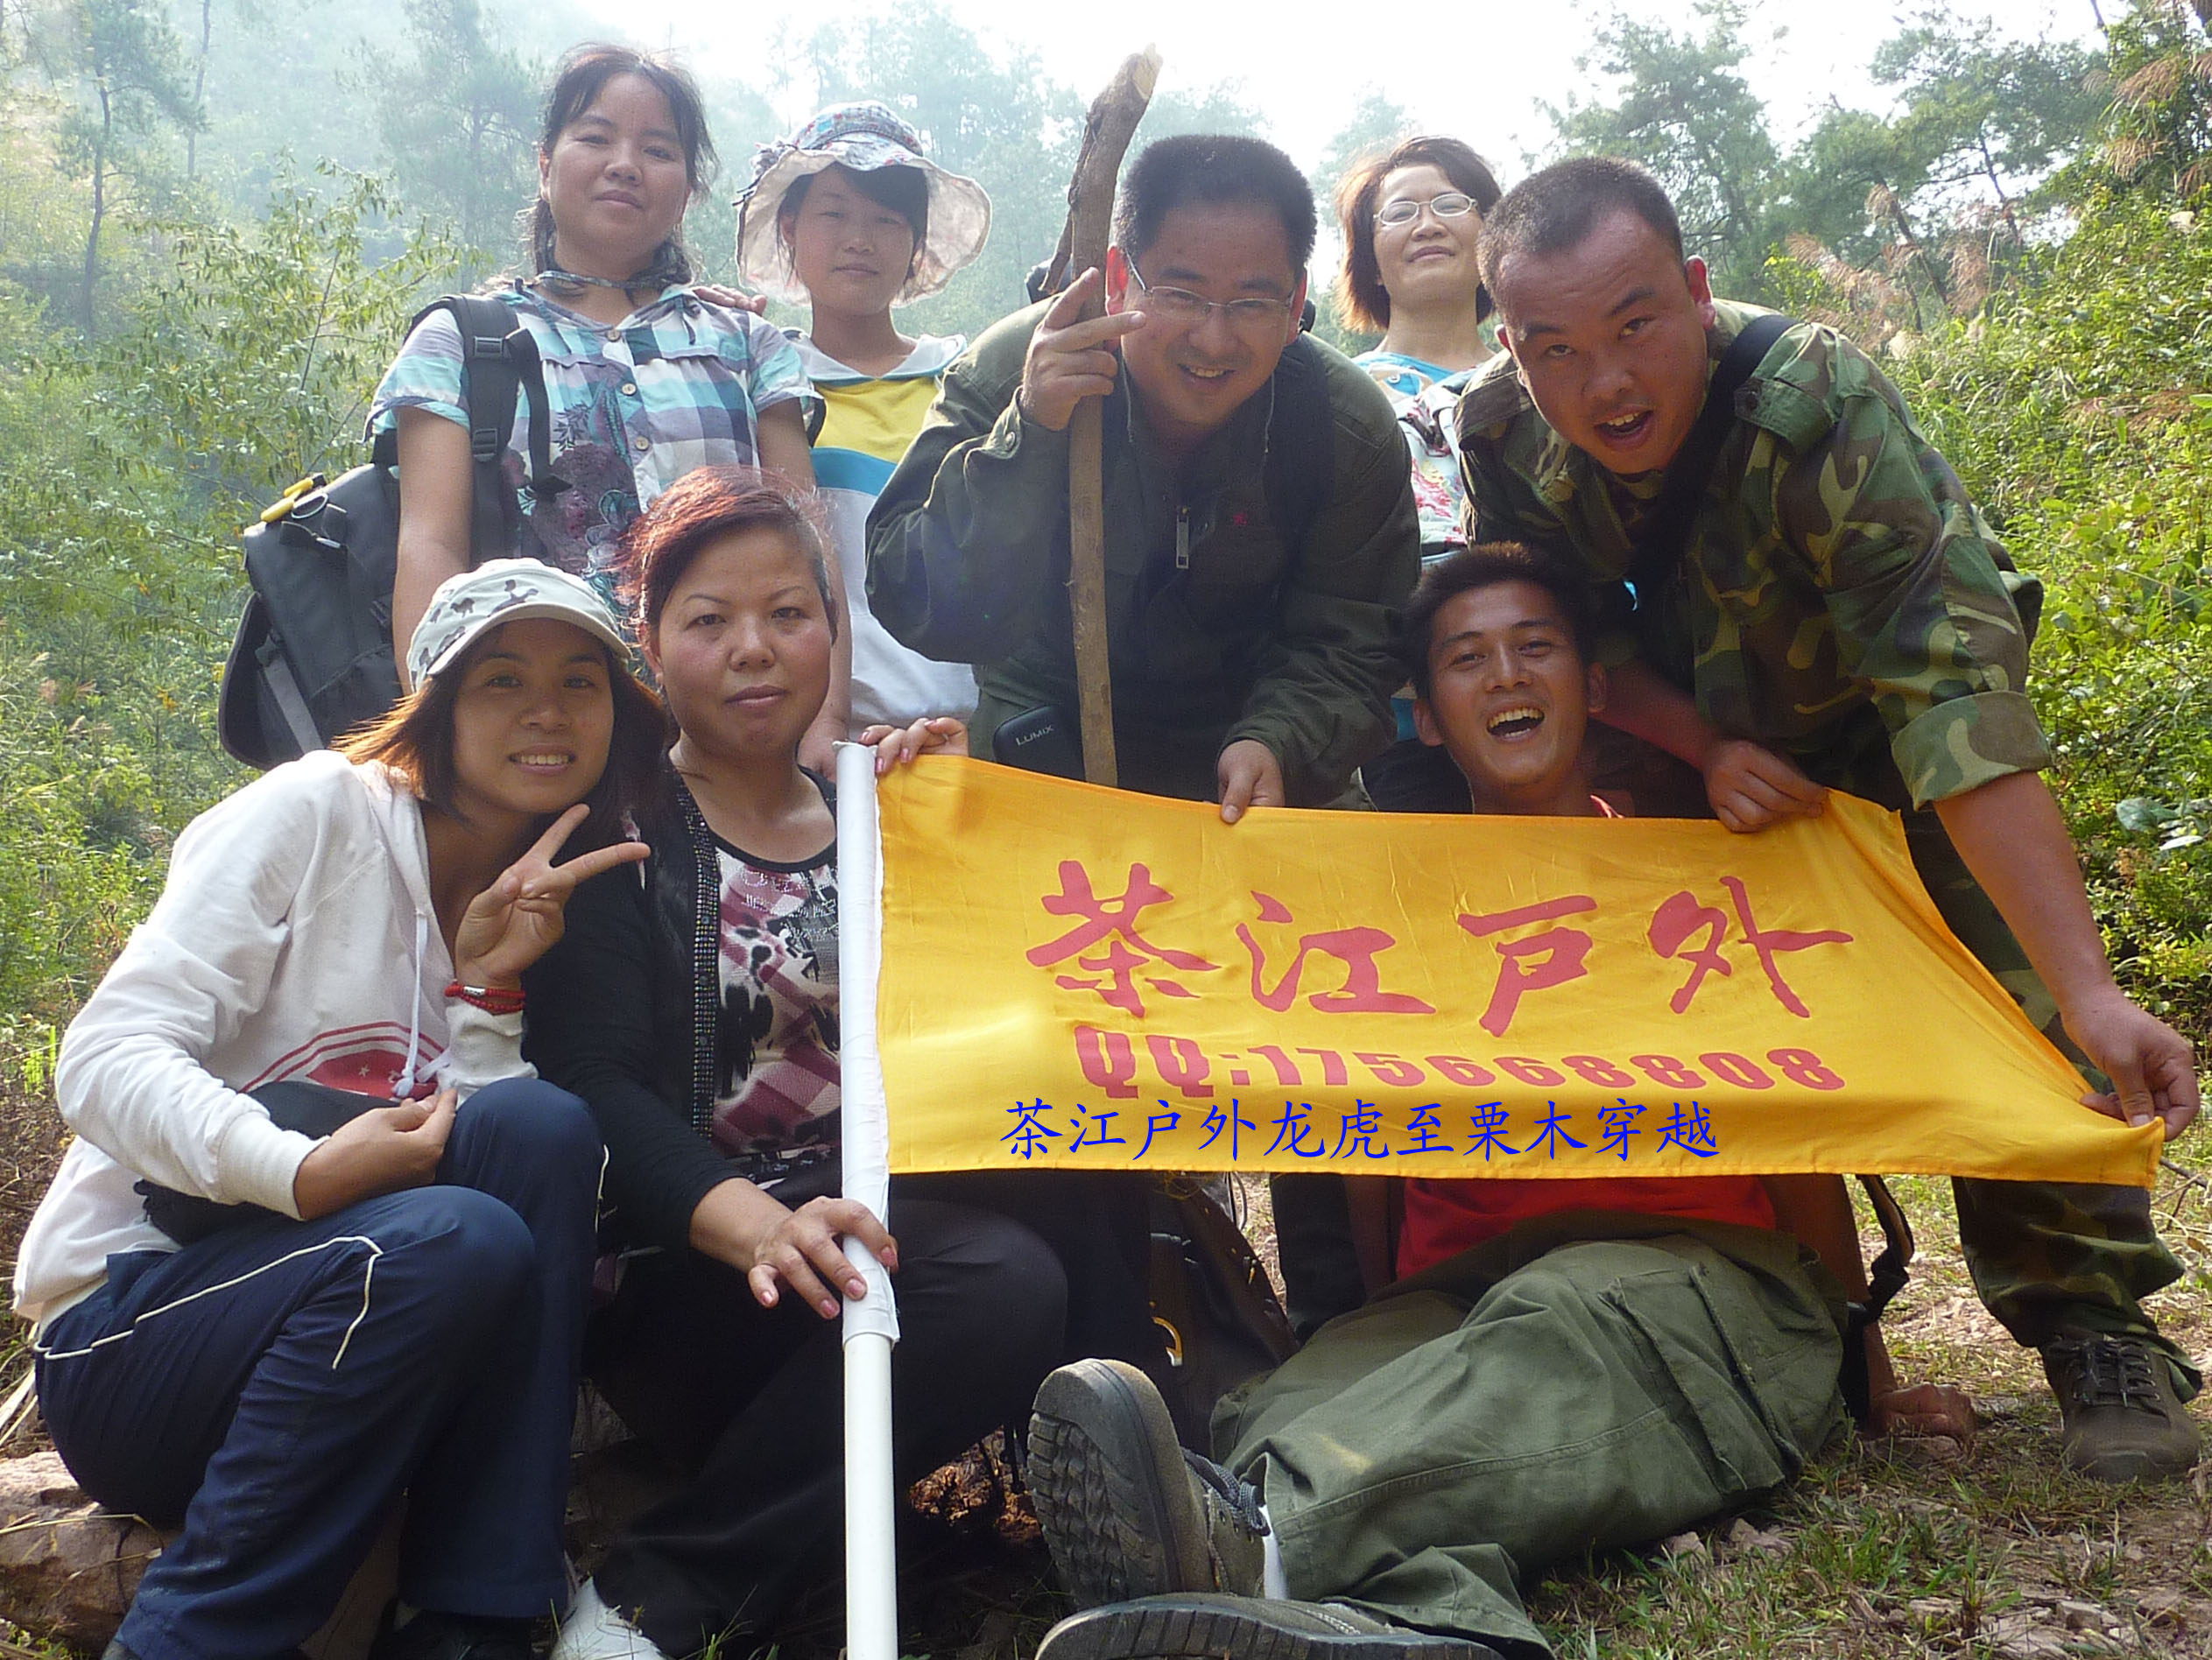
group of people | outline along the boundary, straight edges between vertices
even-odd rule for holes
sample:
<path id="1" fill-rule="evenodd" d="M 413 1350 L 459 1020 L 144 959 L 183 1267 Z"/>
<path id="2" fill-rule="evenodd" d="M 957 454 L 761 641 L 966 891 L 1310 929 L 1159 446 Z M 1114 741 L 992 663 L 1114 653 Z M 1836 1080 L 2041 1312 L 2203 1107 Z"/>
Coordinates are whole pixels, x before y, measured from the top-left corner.
<path id="1" fill-rule="evenodd" d="M 1046 1640 L 1058 1657 L 1358 1651 L 1449 1660 L 1548 1652 L 1518 1602 L 1518 1576 L 1594 1547 L 1657 1537 L 1786 1484 L 1842 1421 L 1844 1350 L 1865 1368 L 1872 1425 L 1970 1431 L 1956 1391 L 1899 1385 L 1872 1326 L 1848 1201 L 1832 1177 L 1405 1183 L 1386 1285 L 1361 1274 L 1341 1182 L 1284 1178 L 1273 1191 L 1287 1298 L 1306 1347 L 1226 1398 L 1187 1447 L 1161 1396 L 1141 1178 L 1060 1171 L 896 1178 L 884 1217 L 841 1197 L 832 745 L 871 744 L 879 773 L 936 749 L 1081 771 L 1068 598 L 1067 426 L 1081 403 L 1102 402 L 1111 713 L 1124 786 L 1220 805 L 1614 817 L 1694 806 L 1748 834 L 1846 789 L 1898 808 L 1927 888 L 1952 927 L 2085 1071 L 2085 1106 L 2180 1133 L 2198 1108 L 2189 1045 L 2117 991 L 2041 770 L 2050 758 L 2023 690 L 2037 598 L 1876 367 L 1830 328 L 1791 323 L 1758 356 L 1670 556 L 1646 546 L 1717 363 L 1758 313 L 1714 297 L 1659 186 L 1627 163 L 1567 162 L 1505 191 L 1464 144 L 1412 138 L 1343 181 L 1341 313 L 1381 344 L 1349 360 L 1305 328 L 1316 207 L 1289 158 L 1257 138 L 1179 135 L 1145 146 L 1126 172 L 1106 263 L 966 342 L 900 334 L 892 306 L 939 287 L 983 245 L 990 204 L 883 104 L 836 106 L 759 156 L 738 231 L 747 288 L 808 302 L 796 341 L 694 275 L 680 228 L 714 159 L 696 88 L 661 59 L 602 46 L 569 54 L 548 95 L 525 275 L 499 290 L 543 363 L 543 414 L 519 408 L 505 467 L 516 556 L 470 566 L 470 414 L 452 314 L 422 321 L 377 390 L 371 426 L 396 432 L 402 509 L 394 638 L 407 693 L 385 719 L 243 788 L 183 833 L 161 897 L 67 1032 L 56 1085 L 74 1141 L 22 1245 L 16 1286 L 55 1445 L 93 1495 L 181 1530 L 147 1570 L 109 1660 L 276 1660 L 311 1635 L 404 1495 L 399 1582 L 374 1660 L 523 1660 L 539 1620 L 560 1614 L 553 1660 L 691 1655 L 718 1637 L 750 1644 L 834 1565 L 841 1502 L 836 1325 L 856 1240 L 896 1276 L 895 1452 L 905 1477 L 1029 1415 L 1027 1481 L 1075 1614 Z M 2071 1467 L 2106 1481 L 2174 1474 L 2194 1463 L 2196 1370 L 2140 1306 L 2178 1274 L 2139 1189 L 1961 1180 L 1960 1234 L 1983 1301 L 2046 1363 Z M 680 1475 L 571 1595 L 560 1534 L 579 1376 Z"/>

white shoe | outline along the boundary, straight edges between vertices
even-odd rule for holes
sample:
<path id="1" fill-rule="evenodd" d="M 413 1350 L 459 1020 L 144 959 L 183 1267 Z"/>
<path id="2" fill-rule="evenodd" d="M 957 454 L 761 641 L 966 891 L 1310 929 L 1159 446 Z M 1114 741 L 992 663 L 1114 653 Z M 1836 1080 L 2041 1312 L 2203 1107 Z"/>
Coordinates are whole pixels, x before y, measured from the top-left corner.
<path id="1" fill-rule="evenodd" d="M 576 1593 L 551 1652 L 550 1660 L 668 1660 L 667 1656 L 631 1621 L 603 1601 L 593 1581 L 587 1580 Z"/>

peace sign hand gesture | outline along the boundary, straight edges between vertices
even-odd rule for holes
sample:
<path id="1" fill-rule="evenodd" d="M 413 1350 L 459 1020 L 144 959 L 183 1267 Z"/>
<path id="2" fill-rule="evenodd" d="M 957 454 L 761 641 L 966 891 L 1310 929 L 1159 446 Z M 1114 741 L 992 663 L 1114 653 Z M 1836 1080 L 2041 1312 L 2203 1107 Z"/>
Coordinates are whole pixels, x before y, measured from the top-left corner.
<path id="1" fill-rule="evenodd" d="M 588 814 L 588 805 L 580 803 L 565 811 L 534 844 L 470 903 L 455 933 L 455 976 L 467 986 L 514 988 L 521 974 L 561 938 L 565 904 L 579 883 L 615 867 L 644 860 L 650 851 L 643 842 L 628 841 L 594 850 L 558 866 L 551 861 Z"/>

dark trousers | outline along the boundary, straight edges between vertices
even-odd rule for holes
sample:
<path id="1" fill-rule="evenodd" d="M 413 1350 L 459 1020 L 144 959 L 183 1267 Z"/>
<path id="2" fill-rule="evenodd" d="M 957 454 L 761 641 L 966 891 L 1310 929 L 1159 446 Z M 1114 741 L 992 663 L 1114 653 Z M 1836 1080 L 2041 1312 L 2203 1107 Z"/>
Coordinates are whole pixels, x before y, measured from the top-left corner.
<path id="1" fill-rule="evenodd" d="M 993 1212 L 1023 1225 L 1042 1240 L 1060 1263 L 1067 1285 L 1065 1337 L 1058 1364 L 1093 1357 L 1121 1360 L 1155 1371 L 1168 1364 L 1160 1329 L 1153 1321 L 1150 1289 L 1152 1176 L 1138 1172 L 1065 1171 L 933 1173 L 902 1178 L 899 1192 L 912 1198 L 941 1201 Z"/>
<path id="2" fill-rule="evenodd" d="M 736 1270 L 688 1249 L 631 1259 L 614 1303 L 594 1325 L 592 1374 L 627 1424 L 666 1459 L 692 1474 L 685 1488 L 638 1516 L 598 1567 L 595 1586 L 607 1604 L 628 1613 L 668 1655 L 691 1655 L 721 1633 L 769 1631 L 801 1590 L 839 1572 L 843 1483 L 841 1324 L 786 1296 L 774 1309 L 761 1308 Z M 901 1267 L 894 1280 L 902 1337 L 892 1355 L 895 1478 L 902 1486 L 950 1459 L 996 1426 L 1018 1419 L 1061 1353 L 1067 1286 L 1055 1255 L 1031 1231 L 999 1214 L 907 1195 L 894 1181 L 888 1221 L 898 1242 Z M 814 1191 L 835 1191 L 835 1165 Z"/>
<path id="3" fill-rule="evenodd" d="M 461 1108 L 435 1185 L 363 1201 L 313 1223 L 273 1217 L 232 1227 L 175 1252 L 114 1256 L 103 1288 L 48 1324 L 37 1366 L 41 1403 L 58 1449 L 85 1489 L 103 1504 L 183 1531 L 148 1567 L 117 1638 L 143 1660 L 246 1660 L 286 1653 L 324 1622 L 401 1492 L 412 1496 L 398 1577 L 401 1596 L 419 1607 L 518 1619 L 559 1611 L 566 1598 L 560 1529 L 602 1150 L 589 1115 L 577 1099 L 537 1080 L 510 1080 L 480 1091 Z"/>

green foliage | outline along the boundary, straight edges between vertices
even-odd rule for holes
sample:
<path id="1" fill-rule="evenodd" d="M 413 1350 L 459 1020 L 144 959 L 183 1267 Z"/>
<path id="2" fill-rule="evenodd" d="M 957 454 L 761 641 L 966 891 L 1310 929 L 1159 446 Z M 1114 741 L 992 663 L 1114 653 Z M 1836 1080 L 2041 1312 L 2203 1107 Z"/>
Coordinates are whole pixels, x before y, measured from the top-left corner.
<path id="1" fill-rule="evenodd" d="M 1946 10 L 1931 11 L 1877 50 L 1871 67 L 1877 82 L 1899 88 L 1905 106 L 1892 124 L 1903 149 L 1934 189 L 1968 181 L 1986 184 L 1999 209 L 2011 215 L 2006 180 L 2042 176 L 2080 148 L 2102 113 L 2103 102 L 2092 87 L 2100 67 L 2096 56 L 2068 44 L 2001 42 L 1990 21 L 1963 19 Z"/>
<path id="2" fill-rule="evenodd" d="M 96 691 L 54 679 L 43 658 L 21 655 L 0 630 L 0 812 L 7 827 L 0 838 L 0 914 L 38 923 L 0 929 L 0 1066 L 8 1049 L 35 1055 L 42 1035 L 66 1021 L 159 889 L 159 855 L 166 847 L 158 825 L 159 791 L 136 756 L 112 739 Z"/>
<path id="3" fill-rule="evenodd" d="M 159 207 L 169 166 L 163 140 L 171 130 L 193 130 L 203 123 L 179 39 L 156 0 L 72 0 L 38 15 L 25 35 L 27 53 L 55 93 L 60 116 L 53 144 L 55 161 L 88 186 L 89 200 L 77 292 L 79 321 L 88 334 L 98 327 L 97 290 L 101 271 L 102 236 L 110 215 L 134 198 L 140 208 Z"/>
<path id="4" fill-rule="evenodd" d="M 2207 8 L 2174 0 L 2139 0 L 2109 28 L 2109 73 L 2098 79 L 2111 95 L 2102 144 L 2074 171 L 2073 192 L 2079 195 L 2099 188 L 2138 190 L 2157 196 L 2194 197 L 2212 187 L 2212 38 L 2208 38 Z"/>
<path id="5" fill-rule="evenodd" d="M 367 247 L 391 202 L 374 181 L 334 176 L 323 198 L 292 185 L 250 227 L 186 221 L 161 229 L 168 262 L 140 313 L 91 350 L 56 352 L 36 305 L 0 287 L 0 911 L 41 924 L 0 932 L 0 1023 L 64 1017 L 152 896 L 169 835 L 240 780 L 212 741 L 213 692 L 243 593 L 237 531 L 282 484 L 313 468 L 335 472 L 354 459 L 363 400 L 394 350 L 420 290 L 451 268 L 452 245 L 418 231 L 391 261 L 375 261 Z"/>
<path id="6" fill-rule="evenodd" d="M 1570 101 L 1565 109 L 1548 109 L 1563 154 L 1623 156 L 1644 161 L 1666 187 L 1678 209 L 1687 249 L 1712 265 L 1717 290 L 1734 294 L 1753 294 L 1772 234 L 1771 222 L 1780 161 L 1765 109 L 1743 73 L 1751 48 L 1744 35 L 1746 11 L 1735 0 L 1701 0 L 1696 9 L 1703 33 L 1680 33 L 1617 12 L 1596 30 L 1595 49 L 1576 62 L 1620 81 L 1617 102 Z"/>
<path id="7" fill-rule="evenodd" d="M 504 264 L 515 240 L 515 216 L 534 196 L 539 106 L 548 66 L 510 46 L 497 23 L 476 0 L 405 0 L 407 55 L 363 46 L 361 86 L 372 98 L 385 163 L 404 195 L 421 208 L 448 220 L 464 244 L 481 251 L 491 264 Z"/>
<path id="8" fill-rule="evenodd" d="M 2084 857 L 2094 900 L 2122 966 L 2152 1001 L 2202 1024 L 2212 1010 L 2212 845 L 2194 839 L 2212 831 L 2212 337 L 2201 327 L 2201 296 L 2212 291 L 2212 223 L 2133 193 L 2087 204 L 2071 239 L 2036 253 L 2025 272 L 1976 317 L 1924 337 L 1896 367 L 1899 385 L 1927 431 L 1990 512 L 2021 566 L 2042 578 L 2047 590 L 2031 689 L 2058 757 L 2053 777 Z"/>

